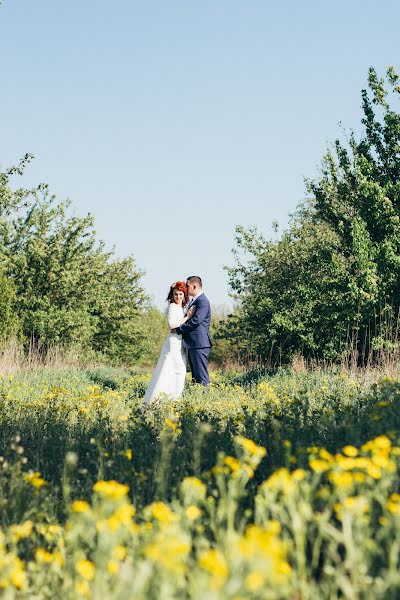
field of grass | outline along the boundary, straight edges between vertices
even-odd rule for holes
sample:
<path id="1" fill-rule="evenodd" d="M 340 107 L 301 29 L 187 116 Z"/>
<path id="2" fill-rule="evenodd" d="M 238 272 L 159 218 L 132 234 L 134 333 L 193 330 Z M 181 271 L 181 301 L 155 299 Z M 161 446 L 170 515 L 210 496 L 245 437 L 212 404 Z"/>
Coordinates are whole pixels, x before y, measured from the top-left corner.
<path id="1" fill-rule="evenodd" d="M 189 386 L 180 403 L 162 399 L 150 408 L 143 407 L 142 397 L 150 376 L 102 367 L 95 369 L 37 369 L 0 377 L 0 598 L 4 598 L 129 600 L 154 599 L 269 599 L 400 598 L 400 380 L 372 370 L 351 374 L 338 370 L 292 370 L 214 373 L 210 390 Z"/>

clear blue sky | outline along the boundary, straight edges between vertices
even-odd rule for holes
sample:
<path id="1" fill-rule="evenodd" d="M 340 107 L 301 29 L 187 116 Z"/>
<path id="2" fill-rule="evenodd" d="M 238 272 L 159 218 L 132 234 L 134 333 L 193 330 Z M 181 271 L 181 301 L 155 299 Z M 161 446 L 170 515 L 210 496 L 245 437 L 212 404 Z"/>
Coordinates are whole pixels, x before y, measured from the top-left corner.
<path id="1" fill-rule="evenodd" d="M 373 64 L 381 74 L 390 63 L 400 68 L 399 40 L 400 2 L 383 0 L 287 1 L 250 0 L 157 0 L 68 0 L 4 0 L 0 8 L 0 168 L 14 163 L 28 151 L 36 155 L 24 183 L 47 182 L 60 199 L 70 197 L 78 214 L 94 213 L 99 236 L 121 256 L 133 254 L 146 273 L 144 284 L 160 307 L 170 281 L 192 274 L 202 274 L 209 297 L 214 304 L 229 302 L 227 280 L 222 265 L 230 264 L 236 224 L 256 225 L 268 236 L 274 219 L 283 225 L 304 195 L 303 176 L 315 176 L 324 150 L 339 132 L 338 121 L 348 128 L 360 128 L 360 88 L 365 87 L 368 67 Z"/>

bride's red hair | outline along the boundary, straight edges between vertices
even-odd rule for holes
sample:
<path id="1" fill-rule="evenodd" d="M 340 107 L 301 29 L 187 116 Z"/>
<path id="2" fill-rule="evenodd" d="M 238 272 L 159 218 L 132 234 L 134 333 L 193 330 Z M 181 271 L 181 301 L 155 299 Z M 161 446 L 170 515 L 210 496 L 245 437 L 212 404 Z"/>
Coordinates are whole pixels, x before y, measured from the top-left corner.
<path id="1" fill-rule="evenodd" d="M 188 289 L 186 283 L 181 281 L 178 281 L 171 285 L 166 301 L 170 303 L 173 301 L 173 293 L 175 289 L 176 289 L 184 294 L 184 298 L 182 304 L 184 307 L 188 302 Z"/>

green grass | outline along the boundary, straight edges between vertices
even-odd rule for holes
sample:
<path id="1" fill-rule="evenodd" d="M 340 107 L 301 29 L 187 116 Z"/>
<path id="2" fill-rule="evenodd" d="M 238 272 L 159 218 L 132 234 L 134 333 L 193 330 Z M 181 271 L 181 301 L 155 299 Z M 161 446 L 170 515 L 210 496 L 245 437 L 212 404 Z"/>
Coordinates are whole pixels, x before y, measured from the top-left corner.
<path id="1" fill-rule="evenodd" d="M 38 369 L 0 378 L 0 525 L 7 540 L 13 540 L 13 525 L 33 521 L 35 530 L 51 522 L 61 527 L 66 550 L 59 548 L 64 558 L 72 552 L 77 562 L 84 556 L 100 568 L 99 541 L 95 533 L 102 511 L 117 510 L 114 506 L 104 507 L 92 489 L 96 482 L 115 480 L 127 486 L 130 501 L 136 508 L 141 541 L 125 540 L 130 549 L 130 577 L 137 577 L 136 566 L 159 569 L 159 585 L 147 582 L 135 598 L 186 598 L 191 585 L 193 596 L 216 584 L 209 598 L 287 598 L 396 597 L 399 587 L 389 544 L 397 544 L 397 500 L 389 500 L 399 489 L 398 454 L 368 454 L 365 479 L 342 489 L 336 481 L 347 482 L 340 469 L 347 459 L 341 453 L 344 446 L 358 447 L 383 434 L 389 445 L 397 445 L 400 435 L 400 381 L 373 371 L 350 374 L 337 369 L 293 372 L 287 369 L 241 373 L 214 372 L 210 389 L 188 385 L 183 399 L 174 403 L 165 398 L 146 408 L 142 400 L 150 375 L 99 366 L 95 369 Z M 288 577 L 283 588 L 258 565 L 237 566 L 241 579 L 222 576 L 235 562 L 228 552 L 230 534 L 241 547 L 257 548 L 258 538 L 246 543 L 250 524 L 257 524 L 259 540 L 271 535 L 277 548 L 283 542 L 281 561 L 287 560 L 295 579 Z M 41 560 L 35 558 L 35 542 L 51 550 L 50 541 L 33 539 L 34 533 L 12 550 L 12 541 L 0 542 L 0 587 L 2 565 L 18 556 L 23 560 L 32 591 L 41 579 L 35 574 Z M 50 598 L 64 588 L 65 597 L 101 597 L 102 591 L 84 577 L 78 594 L 73 567 L 53 561 L 59 571 L 39 598 Z M 210 500 L 189 511 L 196 522 L 195 530 L 187 529 L 187 509 L 182 492 L 182 481 L 194 476 L 203 481 Z M 172 531 L 146 533 L 147 523 L 157 501 L 179 513 L 180 526 Z M 171 566 L 145 553 L 172 552 L 177 539 L 193 545 L 182 572 L 171 574 Z M 71 521 L 71 504 L 75 499 L 91 503 L 92 524 L 77 516 Z M 350 541 L 343 538 L 344 522 L 337 511 L 352 510 L 355 505 L 358 511 Z M 237 440 L 245 438 L 267 449 L 266 456 L 255 454 L 242 452 Z M 218 577 L 205 567 L 208 559 L 219 560 L 212 552 L 220 552 L 222 585 L 216 585 Z M 310 457 L 320 461 L 318 447 L 333 457 L 320 473 L 310 462 Z M 374 582 L 369 591 L 367 574 L 355 575 L 357 560 L 367 564 Z M 349 567 L 346 562 L 353 544 L 364 539 L 365 545 Z M 90 531 L 90 543 L 81 532 L 71 541 L 66 532 L 70 527 Z M 368 543 L 381 535 L 384 552 L 368 551 Z M 9 598 L 24 597 L 22 588 L 8 584 Z M 117 583 L 111 579 L 102 583 L 111 595 Z M 124 585 L 112 600 L 129 598 Z M 344 571 L 337 582 L 328 569 Z M 370 517 L 367 524 L 362 514 L 367 502 Z M 267 534 L 270 520 L 280 525 L 271 525 L 275 534 Z M 197 574 L 192 584 L 187 569 Z M 296 529 L 297 519 L 301 525 L 301 540 Z M 374 479 L 375 468 L 380 469 L 379 481 Z M 379 583 L 386 572 L 388 585 Z M 263 563 L 273 558 L 270 550 Z M 393 514 L 386 514 L 392 501 Z M 211 554 L 200 560 L 203 551 Z"/>

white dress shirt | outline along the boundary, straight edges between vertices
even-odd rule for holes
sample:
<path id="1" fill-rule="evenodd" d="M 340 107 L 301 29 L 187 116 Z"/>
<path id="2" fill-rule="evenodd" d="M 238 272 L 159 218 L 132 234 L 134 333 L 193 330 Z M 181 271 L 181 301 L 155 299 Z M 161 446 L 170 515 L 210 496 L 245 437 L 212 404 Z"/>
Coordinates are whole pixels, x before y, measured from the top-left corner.
<path id="1" fill-rule="evenodd" d="M 188 305 L 188 309 L 189 309 L 197 298 L 205 292 L 201 291 L 199 292 L 195 295 L 196 296 L 191 297 L 191 299 Z"/>

